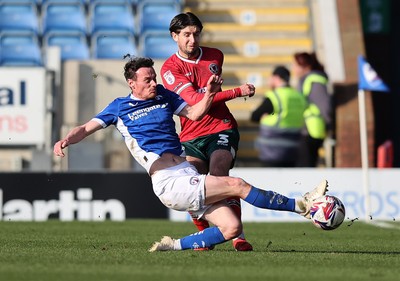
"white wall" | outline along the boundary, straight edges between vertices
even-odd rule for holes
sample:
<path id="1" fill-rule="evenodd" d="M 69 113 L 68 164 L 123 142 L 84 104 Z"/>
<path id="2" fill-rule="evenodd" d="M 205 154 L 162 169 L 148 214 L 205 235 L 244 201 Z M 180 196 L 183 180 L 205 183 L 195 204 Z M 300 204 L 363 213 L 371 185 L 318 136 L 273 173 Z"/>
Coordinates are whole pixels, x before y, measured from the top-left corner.
<path id="1" fill-rule="evenodd" d="M 336 196 L 341 199 L 346 208 L 346 219 L 353 219 L 358 218 L 362 220 L 369 217 L 369 214 L 365 214 L 364 207 L 364 192 L 362 178 L 362 170 L 357 168 L 345 169 L 277 169 L 255 168 L 236 168 L 231 171 L 231 175 L 241 177 L 257 187 L 268 190 L 272 190 L 291 197 L 301 196 L 304 193 L 312 189 L 323 179 L 327 179 L 329 183 L 329 194 Z M 393 220 L 400 221 L 400 169 L 369 169 L 370 184 L 369 188 L 371 203 L 371 214 L 373 220 Z M 258 209 L 242 201 L 242 221 L 247 222 L 297 221 L 305 221 L 302 217 L 292 213 Z M 170 211 L 170 219 L 176 221 L 182 221 L 191 219 L 185 212 Z"/>
<path id="2" fill-rule="evenodd" d="M 322 61 L 329 76 L 331 82 L 343 82 L 345 79 L 345 72 L 342 47 L 337 12 L 336 0 L 312 0 L 311 3 L 313 22 L 313 31 L 315 39 L 315 46 L 318 56 Z"/>

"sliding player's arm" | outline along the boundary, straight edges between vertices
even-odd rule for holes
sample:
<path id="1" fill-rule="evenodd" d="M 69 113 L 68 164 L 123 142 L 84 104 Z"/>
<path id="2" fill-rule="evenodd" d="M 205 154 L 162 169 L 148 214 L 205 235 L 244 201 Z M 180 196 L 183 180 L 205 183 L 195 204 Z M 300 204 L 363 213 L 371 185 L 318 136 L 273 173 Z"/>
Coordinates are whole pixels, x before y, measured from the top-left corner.
<path id="1" fill-rule="evenodd" d="M 90 121 L 82 125 L 78 126 L 74 128 L 62 139 L 55 143 L 54 148 L 53 150 L 55 155 L 63 157 L 65 156 L 63 149 L 72 144 L 78 143 L 79 142 L 88 136 L 92 134 L 98 130 L 103 128 L 103 126 L 97 122 L 93 120 L 90 120 Z"/>

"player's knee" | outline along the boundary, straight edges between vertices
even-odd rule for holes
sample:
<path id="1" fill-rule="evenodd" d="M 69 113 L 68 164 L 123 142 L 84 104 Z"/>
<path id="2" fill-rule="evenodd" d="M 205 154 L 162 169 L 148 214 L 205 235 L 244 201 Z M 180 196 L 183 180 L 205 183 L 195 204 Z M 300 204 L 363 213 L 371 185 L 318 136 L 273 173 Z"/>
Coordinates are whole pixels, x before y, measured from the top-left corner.
<path id="1" fill-rule="evenodd" d="M 235 238 L 239 236 L 242 232 L 242 225 L 240 221 L 235 221 L 237 222 L 232 222 L 221 227 L 220 228 L 221 231 L 223 235 L 226 240 L 230 240 Z"/>
<path id="2" fill-rule="evenodd" d="M 229 180 L 229 186 L 234 190 L 235 196 L 243 197 L 243 194 L 247 194 L 249 189 L 250 189 L 250 185 L 243 180 L 242 178 L 234 177 L 230 177 Z"/>
<path id="3" fill-rule="evenodd" d="M 228 185 L 233 188 L 243 187 L 245 185 L 245 181 L 243 179 L 236 177 L 228 177 Z"/>

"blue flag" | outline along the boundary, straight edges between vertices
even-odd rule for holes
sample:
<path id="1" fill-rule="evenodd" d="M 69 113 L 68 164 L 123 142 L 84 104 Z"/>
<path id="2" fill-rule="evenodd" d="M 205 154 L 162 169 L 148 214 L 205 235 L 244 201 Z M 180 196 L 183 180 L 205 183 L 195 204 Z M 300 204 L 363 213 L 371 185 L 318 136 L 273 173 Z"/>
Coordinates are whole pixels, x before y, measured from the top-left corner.
<path id="1" fill-rule="evenodd" d="M 387 92 L 390 90 L 387 86 L 378 75 L 376 72 L 366 60 L 360 55 L 358 58 L 358 71 L 359 77 L 358 88 L 363 90 L 376 91 Z"/>

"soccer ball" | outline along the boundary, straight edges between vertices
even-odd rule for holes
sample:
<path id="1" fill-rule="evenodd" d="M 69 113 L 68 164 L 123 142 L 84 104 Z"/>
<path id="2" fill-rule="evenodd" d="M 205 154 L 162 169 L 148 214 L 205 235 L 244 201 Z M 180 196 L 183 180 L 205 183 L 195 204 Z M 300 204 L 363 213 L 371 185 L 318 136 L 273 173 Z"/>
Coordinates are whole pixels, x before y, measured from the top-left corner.
<path id="1" fill-rule="evenodd" d="M 337 197 L 329 195 L 325 195 L 316 199 L 315 199 L 310 210 L 311 220 L 315 226 L 324 230 L 331 230 L 335 229 L 341 225 L 345 217 L 345 208 L 343 204 Z"/>

